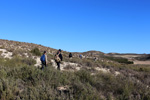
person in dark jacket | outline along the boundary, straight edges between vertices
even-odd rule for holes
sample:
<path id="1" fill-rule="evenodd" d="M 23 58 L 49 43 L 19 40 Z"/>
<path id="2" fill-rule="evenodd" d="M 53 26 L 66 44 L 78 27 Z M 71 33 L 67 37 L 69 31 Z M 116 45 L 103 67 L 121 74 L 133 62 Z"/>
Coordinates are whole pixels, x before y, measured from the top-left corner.
<path id="1" fill-rule="evenodd" d="M 61 49 L 59 49 L 55 56 L 56 58 L 55 61 L 57 65 L 57 69 L 60 70 L 60 64 L 63 59 L 63 57 L 61 53 Z M 56 55 L 57 56 L 59 57 L 57 59 Z M 57 60 L 58 59 L 60 60 Z"/>
<path id="2" fill-rule="evenodd" d="M 45 65 L 46 68 L 47 64 L 47 58 L 46 51 L 44 51 L 43 55 L 42 55 L 40 60 L 41 60 L 42 65 L 41 69 L 43 70 Z"/>
<path id="3" fill-rule="evenodd" d="M 72 53 L 69 53 L 69 58 L 72 58 Z"/>

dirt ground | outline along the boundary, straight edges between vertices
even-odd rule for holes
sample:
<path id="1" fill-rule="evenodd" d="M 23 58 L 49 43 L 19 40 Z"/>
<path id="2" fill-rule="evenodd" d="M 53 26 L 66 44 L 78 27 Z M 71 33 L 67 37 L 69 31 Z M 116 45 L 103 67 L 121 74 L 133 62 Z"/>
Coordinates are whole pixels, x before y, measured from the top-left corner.
<path id="1" fill-rule="evenodd" d="M 141 64 L 146 65 L 150 65 L 150 61 L 134 61 L 134 64 Z"/>

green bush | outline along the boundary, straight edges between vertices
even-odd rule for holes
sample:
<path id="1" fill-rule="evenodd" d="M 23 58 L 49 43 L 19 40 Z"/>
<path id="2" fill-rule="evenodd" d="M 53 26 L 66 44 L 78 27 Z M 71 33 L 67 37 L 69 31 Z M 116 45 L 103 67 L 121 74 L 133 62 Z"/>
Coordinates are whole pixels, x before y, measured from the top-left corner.
<path id="1" fill-rule="evenodd" d="M 36 56 L 41 56 L 41 53 L 38 48 L 35 48 L 31 50 L 31 53 L 35 55 Z"/>
<path id="2" fill-rule="evenodd" d="M 111 57 L 104 57 L 110 60 L 115 61 L 119 63 L 129 64 L 133 64 L 133 62 L 132 61 L 128 61 L 128 59 L 124 58 Z"/>

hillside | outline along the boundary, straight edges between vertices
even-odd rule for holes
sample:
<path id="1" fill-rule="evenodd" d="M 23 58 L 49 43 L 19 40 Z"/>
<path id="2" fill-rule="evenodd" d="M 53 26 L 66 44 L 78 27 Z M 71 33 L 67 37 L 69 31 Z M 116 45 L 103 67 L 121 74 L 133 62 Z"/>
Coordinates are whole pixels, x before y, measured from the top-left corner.
<path id="1" fill-rule="evenodd" d="M 150 100 L 150 66 L 149 59 L 150 55 L 146 54 L 124 54 L 112 53 L 106 54 L 102 52 L 96 51 L 90 51 L 81 53 L 73 52 L 73 58 L 68 58 L 69 52 L 63 51 L 62 52 L 64 59 L 61 65 L 61 71 L 56 70 L 56 65 L 54 59 L 53 61 L 54 56 L 57 51 L 56 49 L 51 48 L 31 43 L 27 43 L 14 41 L 4 40 L 0 40 L 0 99 L 3 100 Z M 40 57 L 45 49 L 47 51 L 48 61 L 48 67 L 43 70 L 39 70 L 41 66 Z M 83 57 L 81 60 L 78 55 L 82 55 Z M 140 63 L 134 63 L 138 61 Z"/>

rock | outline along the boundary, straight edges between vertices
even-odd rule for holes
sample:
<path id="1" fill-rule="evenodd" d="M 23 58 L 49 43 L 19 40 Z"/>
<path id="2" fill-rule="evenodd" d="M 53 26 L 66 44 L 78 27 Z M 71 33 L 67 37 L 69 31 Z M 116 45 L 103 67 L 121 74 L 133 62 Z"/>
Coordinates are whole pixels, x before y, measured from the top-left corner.
<path id="1" fill-rule="evenodd" d="M 95 70 L 104 72 L 105 73 L 110 73 L 110 69 L 102 68 L 96 67 Z"/>
<path id="2" fill-rule="evenodd" d="M 35 58 L 36 62 L 37 63 L 33 66 L 39 67 L 41 66 L 41 64 L 40 57 L 34 57 L 36 56 L 32 57 Z"/>
<path id="3" fill-rule="evenodd" d="M 5 58 L 13 59 L 12 58 L 13 53 L 12 52 L 8 52 L 6 49 L 0 49 L 0 51 L 2 51 L 1 57 L 2 56 Z"/>

